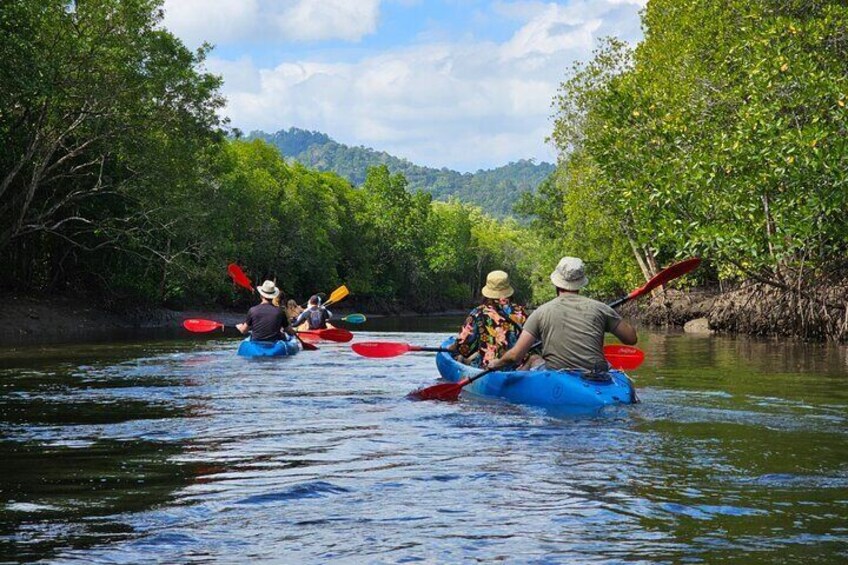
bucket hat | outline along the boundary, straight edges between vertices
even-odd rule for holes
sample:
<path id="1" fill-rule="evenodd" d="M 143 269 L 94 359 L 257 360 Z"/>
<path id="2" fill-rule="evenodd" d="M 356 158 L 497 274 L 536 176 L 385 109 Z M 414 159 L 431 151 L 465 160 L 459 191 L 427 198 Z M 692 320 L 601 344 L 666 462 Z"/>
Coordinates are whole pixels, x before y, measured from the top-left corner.
<path id="1" fill-rule="evenodd" d="M 562 258 L 550 276 L 552 283 L 559 288 L 573 291 L 578 290 L 588 284 L 588 278 L 585 274 L 585 266 L 583 261 L 579 258 L 566 256 Z"/>
<path id="2" fill-rule="evenodd" d="M 510 283 L 508 274 L 500 270 L 490 272 L 487 276 L 486 285 L 482 288 L 481 292 L 484 297 L 495 299 L 510 297 L 515 292 Z"/>

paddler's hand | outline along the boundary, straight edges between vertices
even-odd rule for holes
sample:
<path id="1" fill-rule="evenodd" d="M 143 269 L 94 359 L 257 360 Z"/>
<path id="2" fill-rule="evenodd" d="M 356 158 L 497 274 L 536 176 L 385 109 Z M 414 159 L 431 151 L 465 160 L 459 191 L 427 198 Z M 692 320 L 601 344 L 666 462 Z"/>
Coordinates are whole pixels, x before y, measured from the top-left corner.
<path id="1" fill-rule="evenodd" d="M 242 323 L 236 324 L 236 328 L 243 334 L 247 333 L 248 329 L 247 323 Z"/>
<path id="2" fill-rule="evenodd" d="M 501 368 L 507 364 L 502 358 L 498 358 L 493 360 L 488 363 L 487 368 L 493 370 Z"/>

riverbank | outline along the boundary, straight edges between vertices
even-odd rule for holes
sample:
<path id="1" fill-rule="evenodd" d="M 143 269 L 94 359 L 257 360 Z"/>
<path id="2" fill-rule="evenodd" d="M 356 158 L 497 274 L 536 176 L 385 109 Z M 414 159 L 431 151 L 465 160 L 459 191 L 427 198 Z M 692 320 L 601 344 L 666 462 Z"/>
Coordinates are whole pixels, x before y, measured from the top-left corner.
<path id="1" fill-rule="evenodd" d="M 217 320 L 231 326 L 243 320 L 245 310 L 207 309 L 172 310 L 164 308 L 141 307 L 122 311 L 109 310 L 94 302 L 83 298 L 63 296 L 46 298 L 16 295 L 0 295 L 0 344 L 52 342 L 104 337 L 126 332 L 159 329 L 181 330 L 182 321 L 188 318 L 204 318 Z M 823 324 L 817 324 L 814 317 L 803 318 L 802 332 L 796 330 L 783 296 L 749 286 L 722 293 L 715 289 L 683 290 L 669 289 L 654 296 L 625 304 L 620 310 L 624 317 L 643 327 L 679 327 L 699 333 L 719 333 L 748 335 L 798 337 L 812 341 L 824 341 Z M 425 314 L 397 308 L 385 312 L 352 301 L 333 308 L 334 315 L 341 316 L 353 312 L 363 312 L 370 318 L 382 317 L 463 316 L 468 310 L 455 309 Z M 848 334 L 848 316 L 837 308 L 817 310 L 832 327 L 831 333 L 842 331 L 843 341 Z M 836 303 L 840 297 L 833 293 L 830 300 Z"/>
<path id="2" fill-rule="evenodd" d="M 791 288 L 784 289 L 760 283 L 745 283 L 721 292 L 717 290 L 667 290 L 648 299 L 627 305 L 623 312 L 649 326 L 682 326 L 697 319 L 699 323 L 694 325 L 699 332 L 716 332 L 731 335 L 768 336 L 803 340 L 813 342 L 832 341 L 842 343 L 848 342 L 848 280 L 836 284 L 824 285 L 804 293 Z"/>
<path id="3" fill-rule="evenodd" d="M 42 343 L 107 338 L 113 335 L 130 335 L 147 330 L 167 330 L 182 331 L 182 321 L 189 318 L 212 319 L 231 326 L 243 321 L 246 309 L 231 310 L 218 308 L 176 310 L 152 307 L 128 308 L 124 310 L 110 310 L 91 300 L 82 297 L 62 296 L 39 297 L 22 295 L 0 295 L 0 346 L 23 343 Z M 335 316 L 342 316 L 353 312 L 364 311 L 369 318 L 419 316 L 423 315 L 406 309 L 383 313 L 376 313 L 343 305 L 331 308 Z M 448 310 L 429 315 L 433 316 L 462 316 L 467 310 Z"/>
<path id="4" fill-rule="evenodd" d="M 163 308 L 138 308 L 121 311 L 108 310 L 88 299 L 68 296 L 39 297 L 15 295 L 0 296 L 0 344 L 27 342 L 56 341 L 65 338 L 72 340 L 81 336 L 97 336 L 120 332 L 158 328 L 178 328 L 185 318 L 212 318 L 227 324 L 235 324 L 243 319 L 243 313 L 222 311 L 176 311 Z"/>

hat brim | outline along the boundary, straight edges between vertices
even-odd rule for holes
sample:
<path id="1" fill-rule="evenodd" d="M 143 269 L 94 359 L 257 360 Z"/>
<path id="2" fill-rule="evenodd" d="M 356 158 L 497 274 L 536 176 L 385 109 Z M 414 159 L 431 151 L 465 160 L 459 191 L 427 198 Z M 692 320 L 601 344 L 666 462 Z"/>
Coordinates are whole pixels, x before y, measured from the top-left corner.
<path id="1" fill-rule="evenodd" d="M 484 286 L 481 291 L 481 293 L 484 297 L 493 299 L 506 298 L 511 296 L 514 294 L 514 290 L 511 286 L 505 289 L 497 291 Z"/>
<path id="2" fill-rule="evenodd" d="M 564 290 L 578 290 L 587 285 L 589 281 L 588 277 L 584 275 L 582 278 L 574 281 L 567 281 L 559 272 L 555 271 L 550 275 L 550 279 L 555 286 Z"/>

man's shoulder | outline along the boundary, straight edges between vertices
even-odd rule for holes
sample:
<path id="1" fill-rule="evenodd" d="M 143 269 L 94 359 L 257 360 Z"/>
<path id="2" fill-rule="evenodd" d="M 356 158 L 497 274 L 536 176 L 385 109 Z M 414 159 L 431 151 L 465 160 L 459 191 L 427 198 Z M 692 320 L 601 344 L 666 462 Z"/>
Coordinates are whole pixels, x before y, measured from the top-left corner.
<path id="1" fill-rule="evenodd" d="M 603 309 L 610 308 L 604 303 L 584 295 L 575 293 L 571 294 L 558 296 L 544 303 L 534 310 L 534 313 L 539 312 L 545 313 L 551 311 L 556 311 L 563 308 L 568 308 L 579 303 L 591 305 Z"/>
<path id="2" fill-rule="evenodd" d="M 558 303 L 558 297 L 554 297 L 554 298 L 550 300 L 545 302 L 536 308 L 534 309 L 533 313 L 540 312 L 545 312 L 557 307 Z"/>
<path id="3" fill-rule="evenodd" d="M 593 304 L 599 306 L 607 306 L 603 302 L 582 294 L 573 295 L 578 299 L 586 303 Z"/>
<path id="4" fill-rule="evenodd" d="M 619 317 L 615 310 L 607 304 L 598 300 L 582 295 L 577 295 L 584 306 L 585 304 L 592 308 L 595 312 L 599 312 L 608 316 Z"/>

